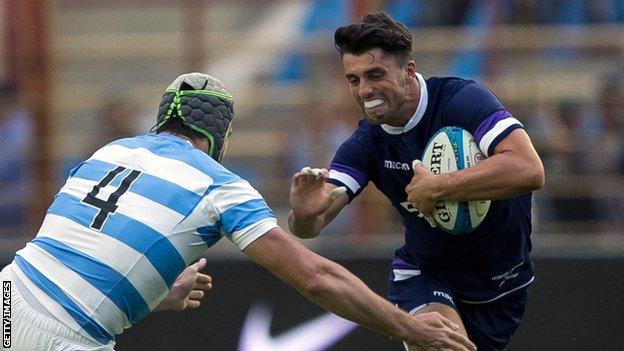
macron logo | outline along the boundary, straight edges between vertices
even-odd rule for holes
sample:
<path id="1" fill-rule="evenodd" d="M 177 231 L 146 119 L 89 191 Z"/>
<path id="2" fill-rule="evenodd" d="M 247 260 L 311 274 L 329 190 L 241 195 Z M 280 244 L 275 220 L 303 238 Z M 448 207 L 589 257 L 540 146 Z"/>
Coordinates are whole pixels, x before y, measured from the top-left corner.
<path id="1" fill-rule="evenodd" d="M 399 170 L 404 170 L 409 171 L 410 169 L 409 165 L 407 163 L 397 162 L 399 161 L 384 160 L 384 167 L 388 169 Z"/>
<path id="2" fill-rule="evenodd" d="M 307 321 L 276 336 L 270 336 L 271 314 L 268 308 L 262 305 L 256 305 L 251 308 L 243 325 L 239 342 L 238 351 L 321 351 L 326 350 L 353 330 L 358 325 L 330 313 L 326 313 L 314 319 Z"/>
<path id="3" fill-rule="evenodd" d="M 452 297 L 447 293 L 439 291 L 433 291 L 433 295 L 436 296 L 444 298 L 448 300 L 454 305 L 454 303 Z"/>

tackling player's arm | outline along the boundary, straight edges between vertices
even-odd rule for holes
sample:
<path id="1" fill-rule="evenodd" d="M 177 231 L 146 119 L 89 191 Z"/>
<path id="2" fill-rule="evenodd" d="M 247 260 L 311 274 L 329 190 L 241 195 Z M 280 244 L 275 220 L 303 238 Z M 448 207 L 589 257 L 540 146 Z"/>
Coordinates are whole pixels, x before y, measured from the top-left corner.
<path id="1" fill-rule="evenodd" d="M 515 129 L 495 146 L 492 156 L 484 160 L 474 167 L 454 172 L 436 175 L 430 172 L 419 165 L 414 168 L 415 175 L 410 183 L 406 188 L 408 199 L 417 208 L 426 214 L 431 213 L 437 201 L 442 200 L 469 201 L 474 200 L 491 200 L 508 198 L 542 188 L 545 180 L 543 165 L 526 132 L 522 129 Z"/>
<path id="2" fill-rule="evenodd" d="M 337 215 L 348 203 L 348 197 L 345 193 L 347 189 L 325 182 L 328 177 L 328 173 L 326 169 L 311 169 L 307 167 L 293 175 L 290 191 L 290 202 L 292 207 L 288 217 L 288 223 L 290 231 L 297 236 L 301 238 L 311 238 L 317 236 L 324 227 L 334 219 Z"/>
<path id="3" fill-rule="evenodd" d="M 412 316 L 400 310 L 370 290 L 364 283 L 341 266 L 318 255 L 307 249 L 277 226 L 260 237 L 243 250 L 246 255 L 288 284 L 294 287 L 310 300 L 336 314 L 390 336 L 418 346 L 420 350 L 475 350 L 474 345 L 465 337 L 457 331 L 458 326 L 436 312 Z"/>

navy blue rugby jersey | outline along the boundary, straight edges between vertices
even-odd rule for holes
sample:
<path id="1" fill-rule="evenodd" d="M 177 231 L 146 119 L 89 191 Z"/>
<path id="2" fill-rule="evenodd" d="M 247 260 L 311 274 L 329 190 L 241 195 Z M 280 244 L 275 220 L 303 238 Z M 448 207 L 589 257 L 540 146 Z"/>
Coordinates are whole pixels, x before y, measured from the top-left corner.
<path id="1" fill-rule="evenodd" d="M 473 81 L 452 77 L 433 77 L 425 80 L 418 73 L 421 89 L 421 98 L 416 111 L 405 127 L 394 127 L 386 125 L 372 125 L 362 118 L 354 134 L 340 146 L 330 166 L 330 176 L 327 182 L 340 186 L 346 186 L 350 200 L 356 197 L 369 182 L 373 182 L 387 197 L 402 216 L 405 229 L 405 245 L 396 251 L 397 259 L 421 267 L 423 271 L 434 270 L 440 274 L 439 279 L 445 280 L 468 300 L 482 300 L 490 298 L 500 292 L 509 291 L 529 283 L 533 278 L 533 268 L 529 258 L 531 225 L 531 193 L 507 199 L 492 201 L 488 214 L 480 226 L 473 232 L 462 235 L 449 234 L 438 228 L 431 228 L 425 220 L 417 217 L 417 213 L 409 210 L 405 189 L 413 175 L 411 164 L 412 160 L 421 158 L 428 141 L 440 129 L 447 126 L 456 126 L 464 128 L 473 134 L 482 151 L 489 156 L 497 144 L 515 129 L 522 128 L 522 124 L 507 111 L 497 97 L 486 88 Z"/>

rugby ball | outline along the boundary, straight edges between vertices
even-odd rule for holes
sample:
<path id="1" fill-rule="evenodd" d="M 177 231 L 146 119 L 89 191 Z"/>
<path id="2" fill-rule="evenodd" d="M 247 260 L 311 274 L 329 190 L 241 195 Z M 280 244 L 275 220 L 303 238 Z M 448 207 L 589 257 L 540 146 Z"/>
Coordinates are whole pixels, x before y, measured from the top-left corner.
<path id="1" fill-rule="evenodd" d="M 473 167 L 486 157 L 478 146 L 475 139 L 471 133 L 459 127 L 443 127 L 433 136 L 426 146 L 422 159 L 423 165 L 432 172 L 438 174 L 452 172 Z M 438 227 L 451 234 L 463 234 L 471 232 L 479 226 L 485 218 L 489 209 L 491 200 L 462 202 L 452 201 L 439 201 L 433 213 L 433 217 Z"/>

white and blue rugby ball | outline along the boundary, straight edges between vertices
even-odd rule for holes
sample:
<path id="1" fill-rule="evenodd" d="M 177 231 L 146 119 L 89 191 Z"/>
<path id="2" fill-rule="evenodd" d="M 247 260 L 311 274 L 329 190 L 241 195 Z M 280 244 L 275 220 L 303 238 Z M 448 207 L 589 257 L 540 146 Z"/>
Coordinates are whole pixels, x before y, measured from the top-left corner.
<path id="1" fill-rule="evenodd" d="M 459 127 L 443 127 L 433 136 L 426 147 L 422 159 L 423 165 L 432 172 L 438 174 L 452 172 L 473 167 L 486 157 L 479 148 L 471 133 Z M 485 218 L 489 209 L 491 200 L 462 202 L 452 201 L 439 201 L 433 213 L 433 217 L 438 227 L 452 234 L 463 234 L 471 232 L 479 226 Z"/>

